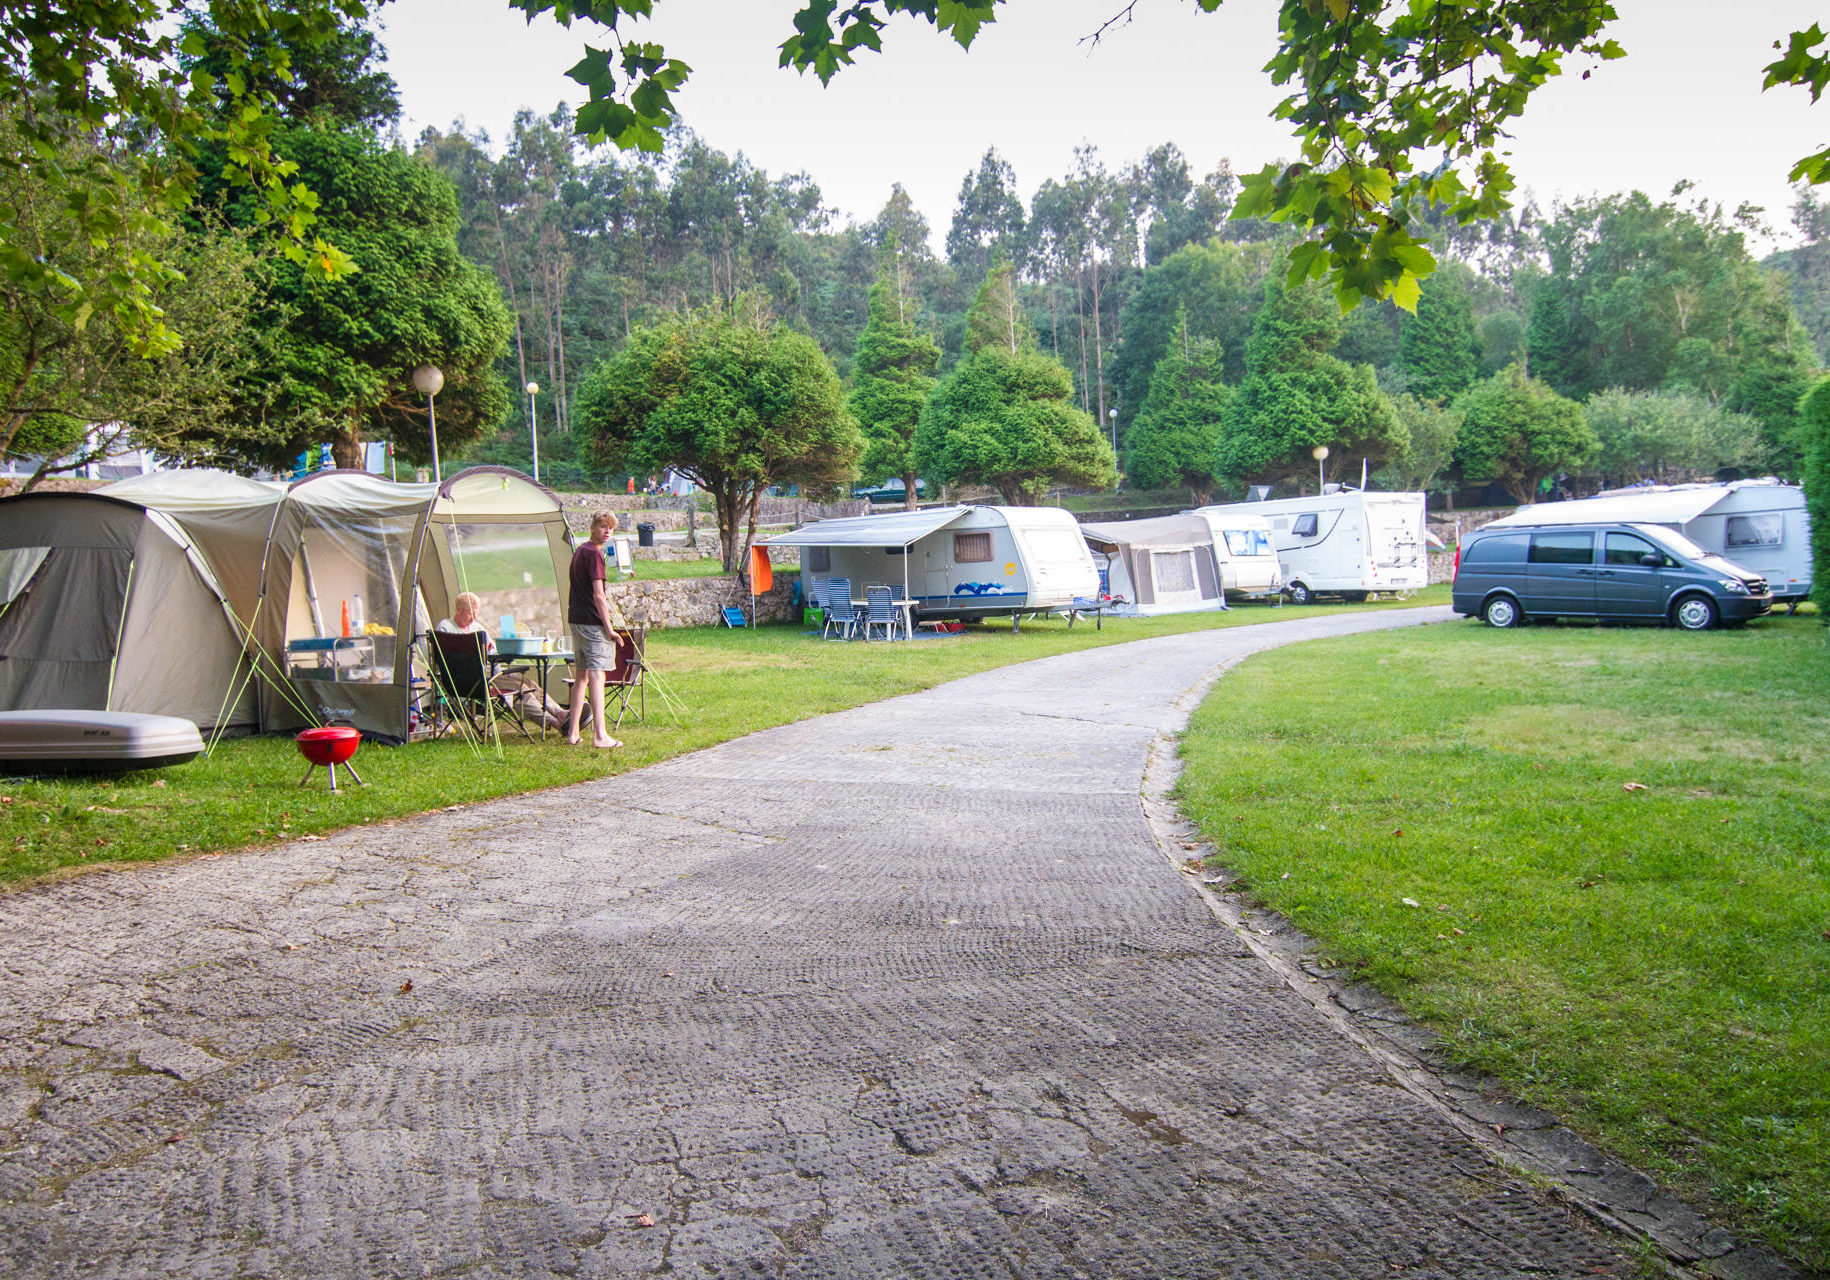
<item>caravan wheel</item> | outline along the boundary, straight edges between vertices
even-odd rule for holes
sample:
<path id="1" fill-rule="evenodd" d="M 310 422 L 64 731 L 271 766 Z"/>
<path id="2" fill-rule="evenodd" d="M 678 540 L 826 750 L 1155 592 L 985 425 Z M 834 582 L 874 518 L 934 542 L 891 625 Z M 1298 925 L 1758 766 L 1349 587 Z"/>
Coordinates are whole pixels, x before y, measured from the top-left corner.
<path id="1" fill-rule="evenodd" d="M 1292 603 L 1298 605 L 1306 605 L 1314 602 L 1313 594 L 1307 585 L 1300 581 L 1293 581 L 1288 586 L 1287 593 Z"/>

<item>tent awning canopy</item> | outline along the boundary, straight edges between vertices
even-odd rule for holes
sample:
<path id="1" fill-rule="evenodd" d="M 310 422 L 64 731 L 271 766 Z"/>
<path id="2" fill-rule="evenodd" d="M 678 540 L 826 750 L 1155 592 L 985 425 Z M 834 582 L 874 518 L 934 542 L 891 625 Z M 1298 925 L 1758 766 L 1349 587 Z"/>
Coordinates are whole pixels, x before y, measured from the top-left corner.
<path id="1" fill-rule="evenodd" d="M 1694 519 L 1722 500 L 1728 492 L 1725 488 L 1713 486 L 1699 489 L 1678 489 L 1526 505 L 1492 523 L 1502 525 L 1585 523 L 1591 521 L 1633 521 L 1658 524 L 1684 524 Z"/>
<path id="2" fill-rule="evenodd" d="M 1091 545 L 1096 543 L 1103 546 L 1168 547 L 1206 546 L 1214 541 L 1211 527 L 1204 517 L 1185 514 L 1127 521 L 1086 523 L 1081 525 L 1081 532 Z"/>
<path id="3" fill-rule="evenodd" d="M 822 546 L 907 547 L 920 539 L 965 517 L 973 508 L 951 507 L 930 510 L 824 520 L 785 534 L 758 540 L 760 546 Z"/>

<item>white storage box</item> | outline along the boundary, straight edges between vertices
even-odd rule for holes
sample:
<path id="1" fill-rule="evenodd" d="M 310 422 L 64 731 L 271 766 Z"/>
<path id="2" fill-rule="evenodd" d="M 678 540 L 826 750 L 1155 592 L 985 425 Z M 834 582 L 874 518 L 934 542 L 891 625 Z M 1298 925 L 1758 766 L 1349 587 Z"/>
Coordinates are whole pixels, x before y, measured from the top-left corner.
<path id="1" fill-rule="evenodd" d="M 34 771 L 151 769 L 187 762 L 203 752 L 203 743 L 196 723 L 178 717 L 136 713 L 66 710 L 0 712 L 0 769 Z"/>

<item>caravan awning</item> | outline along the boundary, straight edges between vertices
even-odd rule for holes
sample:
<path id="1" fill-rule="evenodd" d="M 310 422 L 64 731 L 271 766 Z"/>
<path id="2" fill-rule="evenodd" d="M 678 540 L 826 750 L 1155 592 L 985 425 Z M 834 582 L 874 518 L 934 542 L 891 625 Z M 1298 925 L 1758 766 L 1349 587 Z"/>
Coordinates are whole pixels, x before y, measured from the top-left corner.
<path id="1" fill-rule="evenodd" d="M 1682 525 L 1696 518 L 1722 500 L 1728 491 L 1720 486 L 1659 490 L 1523 506 L 1513 514 L 1491 523 L 1503 525 L 1586 523 L 1592 521 L 1631 521 L 1655 524 Z"/>
<path id="2" fill-rule="evenodd" d="M 922 511 L 822 520 L 786 534 L 758 540 L 760 546 L 828 546 L 907 547 L 920 539 L 965 517 L 972 508 L 952 507 Z"/>

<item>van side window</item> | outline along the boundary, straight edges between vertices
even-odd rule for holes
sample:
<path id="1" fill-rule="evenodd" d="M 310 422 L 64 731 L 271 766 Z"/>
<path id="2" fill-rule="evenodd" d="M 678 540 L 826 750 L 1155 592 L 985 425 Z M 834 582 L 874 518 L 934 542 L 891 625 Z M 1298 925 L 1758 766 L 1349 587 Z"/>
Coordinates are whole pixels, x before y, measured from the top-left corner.
<path id="1" fill-rule="evenodd" d="M 1783 539 L 1783 517 L 1777 513 L 1762 513 L 1751 515 L 1737 515 L 1728 517 L 1726 528 L 1726 546 L 1731 547 L 1780 545 Z"/>
<path id="2" fill-rule="evenodd" d="M 1589 564 L 1593 561 L 1594 536 L 1593 532 L 1566 532 L 1559 531 L 1532 534 L 1528 557 L 1530 564 Z"/>
<path id="3" fill-rule="evenodd" d="M 830 546 L 810 546 L 805 549 L 808 570 L 813 573 L 822 575 L 829 573 L 831 566 Z"/>
<path id="4" fill-rule="evenodd" d="M 1507 562 L 1515 564 L 1525 559 L 1526 539 L 1522 534 L 1493 534 L 1481 538 L 1468 545 L 1463 556 L 1463 563 L 1478 564 Z"/>
<path id="5" fill-rule="evenodd" d="M 1318 515 L 1314 513 L 1306 513 L 1297 517 L 1292 529 L 1293 535 L 1299 537 L 1312 537 L 1316 535 L 1318 528 Z"/>
<path id="6" fill-rule="evenodd" d="M 957 533 L 953 535 L 954 562 L 959 563 L 988 562 L 993 559 L 990 531 Z"/>
<path id="7" fill-rule="evenodd" d="M 1605 536 L 1605 554 L 1604 563 L 1611 565 L 1641 567 L 1641 557 L 1648 554 L 1661 554 L 1650 542 L 1633 534 L 1618 532 L 1608 532 Z"/>

